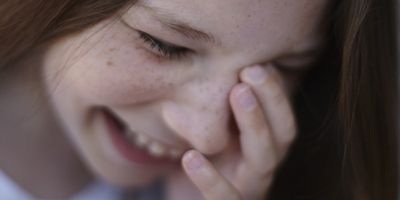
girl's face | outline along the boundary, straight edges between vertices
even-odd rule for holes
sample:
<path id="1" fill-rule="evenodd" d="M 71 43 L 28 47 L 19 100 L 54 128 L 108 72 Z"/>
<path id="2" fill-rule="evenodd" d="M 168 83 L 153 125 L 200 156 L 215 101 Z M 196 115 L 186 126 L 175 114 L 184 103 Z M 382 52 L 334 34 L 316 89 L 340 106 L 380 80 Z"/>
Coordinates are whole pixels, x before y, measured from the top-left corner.
<path id="1" fill-rule="evenodd" d="M 217 156 L 232 145 L 236 134 L 235 124 L 228 101 L 228 95 L 232 87 L 239 82 L 238 73 L 251 64 L 272 64 L 280 69 L 288 94 L 292 94 L 298 83 L 300 71 L 305 71 L 316 58 L 323 44 L 323 16 L 327 8 L 327 2 L 318 0 L 150 0 L 145 2 L 139 2 L 122 14 L 121 18 L 103 21 L 81 33 L 66 37 L 54 43 L 49 47 L 44 59 L 44 79 L 53 104 L 68 134 L 85 160 L 95 173 L 110 182 L 122 186 L 135 186 L 143 184 L 162 174 L 169 173 L 178 162 L 183 151 L 193 148 L 209 156 Z"/>

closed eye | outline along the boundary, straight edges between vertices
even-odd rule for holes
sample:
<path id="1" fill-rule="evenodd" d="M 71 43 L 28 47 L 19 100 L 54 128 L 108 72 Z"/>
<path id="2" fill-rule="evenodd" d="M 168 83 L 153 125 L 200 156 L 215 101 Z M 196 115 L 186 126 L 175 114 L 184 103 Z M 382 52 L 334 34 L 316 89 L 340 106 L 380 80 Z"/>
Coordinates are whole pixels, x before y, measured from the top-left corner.
<path id="1" fill-rule="evenodd" d="M 186 56 L 193 51 L 187 48 L 178 46 L 161 40 L 156 38 L 146 33 L 138 30 L 140 39 L 142 39 L 144 43 L 149 46 L 152 50 L 156 50 L 158 52 L 154 52 L 156 53 L 171 60 L 178 60 Z"/>

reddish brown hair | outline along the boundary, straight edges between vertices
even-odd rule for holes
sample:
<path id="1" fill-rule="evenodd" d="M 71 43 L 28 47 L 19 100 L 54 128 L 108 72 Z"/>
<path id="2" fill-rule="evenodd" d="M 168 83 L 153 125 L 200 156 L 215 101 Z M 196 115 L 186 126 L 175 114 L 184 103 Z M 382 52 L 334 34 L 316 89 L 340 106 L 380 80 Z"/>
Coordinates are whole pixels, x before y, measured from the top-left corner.
<path id="1" fill-rule="evenodd" d="M 397 133 L 396 129 L 397 119 L 398 88 L 397 53 L 395 0 L 365 0 L 363 1 L 350 1 L 346 3 L 342 2 L 339 12 L 344 14 L 338 24 L 340 25 L 342 53 L 343 54 L 339 104 L 343 130 L 345 134 L 346 158 L 357 191 L 356 195 L 365 199 L 396 199 L 397 175 L 398 168 L 397 159 Z"/>
<path id="2" fill-rule="evenodd" d="M 319 151 L 321 157 L 330 155 L 335 156 L 333 160 L 341 163 L 327 167 L 343 176 L 326 178 L 326 182 L 336 179 L 336 185 L 329 185 L 332 191 L 338 192 L 336 196 L 342 198 L 372 200 L 395 200 L 397 193 L 397 139 L 396 135 L 397 87 L 397 76 L 395 20 L 395 0 L 338 0 L 331 16 L 332 30 L 330 37 L 331 44 L 330 53 L 325 63 L 331 63 L 338 73 L 333 80 L 338 80 L 337 85 L 332 82 L 337 93 L 330 98 L 338 99 L 335 107 L 335 127 L 327 126 L 338 130 L 338 135 L 332 137 L 336 140 L 325 140 L 333 150 L 327 151 L 327 147 L 320 144 Z M 44 42 L 83 30 L 115 14 L 130 3 L 135 3 L 131 0 L 65 0 L 61 1 L 31 0 L 11 0 L 0 3 L 0 68 L 11 67 L 14 62 Z M 305 199 L 296 193 L 296 187 L 305 188 L 293 184 L 293 177 L 300 172 L 311 171 L 316 173 L 302 173 L 311 176 L 323 175 L 330 172 L 323 170 L 322 165 L 304 165 L 303 171 L 299 169 L 301 158 L 307 157 L 300 147 L 307 138 L 300 135 L 299 139 L 288 159 L 283 165 L 271 192 L 271 197 L 279 199 Z M 312 185 L 308 180 L 302 180 L 300 184 L 312 186 L 314 190 L 322 192 L 326 190 L 321 187 L 327 187 L 322 182 Z M 306 199 L 330 199 L 322 194 L 321 196 L 308 196 Z M 328 138 L 327 134 L 321 134 L 321 138 Z M 302 129 L 305 135 L 307 129 L 304 125 Z M 317 159 L 316 163 L 325 161 Z M 286 196 L 280 193 L 287 192 Z"/>
<path id="3" fill-rule="evenodd" d="M 58 38 L 68 34 L 80 31 L 98 22 L 111 16 L 129 3 L 134 3 L 134 0 L 68 0 L 64 1 L 58 0 L 54 1 L 36 0 L 14 0 L 0 3 L 0 47 L 0 68 L 5 66 L 13 62 L 21 56 L 39 44 L 53 38 Z"/>

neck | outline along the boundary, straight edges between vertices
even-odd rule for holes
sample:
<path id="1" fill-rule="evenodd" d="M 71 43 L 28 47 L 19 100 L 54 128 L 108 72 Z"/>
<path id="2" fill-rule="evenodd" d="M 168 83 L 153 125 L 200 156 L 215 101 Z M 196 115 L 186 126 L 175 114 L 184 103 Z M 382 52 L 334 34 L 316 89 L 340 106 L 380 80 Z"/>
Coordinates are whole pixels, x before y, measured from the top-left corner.
<path id="1" fill-rule="evenodd" d="M 37 56 L 33 56 L 25 61 L 5 70 L 0 72 L 0 169 L 10 177 L 22 188 L 30 194 L 36 197 L 50 199 L 67 197 L 77 192 L 85 186 L 91 180 L 91 176 L 80 160 L 56 119 L 47 101 L 44 89 L 41 84 L 40 63 Z"/>

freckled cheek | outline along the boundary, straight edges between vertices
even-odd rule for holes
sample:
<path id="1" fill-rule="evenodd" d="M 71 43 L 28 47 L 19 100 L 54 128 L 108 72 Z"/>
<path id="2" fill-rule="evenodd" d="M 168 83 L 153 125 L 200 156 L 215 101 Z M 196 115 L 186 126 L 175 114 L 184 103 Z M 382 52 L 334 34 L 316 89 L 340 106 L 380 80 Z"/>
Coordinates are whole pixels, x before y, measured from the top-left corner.
<path id="1" fill-rule="evenodd" d="M 120 48 L 110 47 L 103 51 L 90 53 L 80 62 L 74 65 L 75 70 L 80 77 L 76 86 L 80 96 L 86 99 L 91 103 L 103 105 L 125 105 L 144 102 L 161 98 L 169 92 L 178 81 L 172 75 L 172 69 L 162 65 L 162 63 L 158 62 L 149 53 L 137 48 Z"/>

